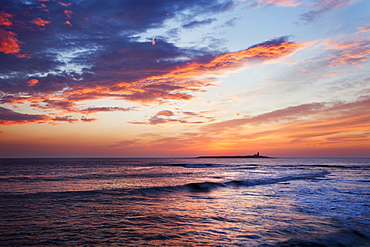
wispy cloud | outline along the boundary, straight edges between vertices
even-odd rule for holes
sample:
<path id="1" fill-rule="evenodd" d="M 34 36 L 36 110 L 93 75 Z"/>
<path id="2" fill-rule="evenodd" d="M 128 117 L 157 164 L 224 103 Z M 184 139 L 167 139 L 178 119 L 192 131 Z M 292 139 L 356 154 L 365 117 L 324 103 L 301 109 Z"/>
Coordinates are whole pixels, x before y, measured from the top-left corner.
<path id="1" fill-rule="evenodd" d="M 300 0 L 258 0 L 258 3 L 263 4 L 268 4 L 280 6 L 289 7 L 295 7 L 302 4 L 304 2 Z"/>
<path id="2" fill-rule="evenodd" d="M 188 151 L 193 154 L 243 154 L 249 150 L 255 151 L 262 150 L 273 152 L 277 149 L 286 154 L 300 155 L 323 152 L 332 152 L 334 156 L 340 149 L 345 156 L 354 150 L 345 151 L 346 147 L 357 145 L 364 152 L 364 148 L 370 140 L 370 97 L 360 97 L 354 102 L 319 102 L 288 107 L 254 116 L 212 123 L 168 136 L 168 132 L 155 134 L 145 133 L 140 141 L 136 140 L 119 141 L 111 147 L 125 148 L 126 152 L 130 152 L 130 144 L 134 150 L 142 148 L 149 150 L 171 150 L 172 155 L 177 152 L 182 153 Z"/>
<path id="3" fill-rule="evenodd" d="M 208 18 L 200 21 L 192 21 L 183 25 L 182 26 L 182 27 L 187 29 L 205 25 L 210 24 L 218 19 L 214 18 Z"/>
<path id="4" fill-rule="evenodd" d="M 361 33 L 370 32 L 370 24 L 356 28 L 358 29 L 358 32 L 356 33 Z"/>
<path id="5" fill-rule="evenodd" d="M 306 22 L 310 22 L 314 21 L 323 15 L 333 10 L 345 7 L 350 5 L 353 2 L 350 0 L 317 0 L 307 6 L 311 9 L 307 12 L 301 15 L 301 19 Z"/>
<path id="6" fill-rule="evenodd" d="M 328 48 L 333 50 L 328 59 L 330 61 L 329 65 L 358 65 L 368 60 L 368 56 L 370 55 L 370 37 L 364 38 L 353 38 L 350 40 L 341 41 L 339 40 L 331 40 L 325 43 Z"/>
<path id="7" fill-rule="evenodd" d="M 175 112 L 168 110 L 163 110 L 158 112 L 151 117 L 146 121 L 130 122 L 128 122 L 132 124 L 143 125 L 162 125 L 172 123 L 178 123 L 186 125 L 199 125 L 211 123 L 216 121 L 217 120 L 213 117 L 206 116 L 207 112 L 202 112 L 198 113 L 192 112 L 185 112 L 178 110 Z"/>

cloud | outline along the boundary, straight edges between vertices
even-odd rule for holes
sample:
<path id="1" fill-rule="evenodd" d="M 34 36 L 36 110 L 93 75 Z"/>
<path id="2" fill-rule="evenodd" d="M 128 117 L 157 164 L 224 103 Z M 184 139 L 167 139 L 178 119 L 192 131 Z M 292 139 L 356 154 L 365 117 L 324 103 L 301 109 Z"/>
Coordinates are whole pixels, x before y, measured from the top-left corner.
<path id="1" fill-rule="evenodd" d="M 159 115 L 166 116 L 172 116 L 175 114 L 171 111 L 167 110 L 163 110 L 159 112 L 155 115 L 157 116 L 161 116 Z"/>
<path id="2" fill-rule="evenodd" d="M 73 11 L 69 10 L 65 10 L 63 11 L 67 18 L 70 19 L 72 16 L 73 13 L 74 15 Z"/>
<path id="3" fill-rule="evenodd" d="M 11 53 L 18 53 L 22 50 L 20 48 L 18 39 L 16 38 L 16 34 L 13 32 L 5 30 L 1 28 L 0 29 L 0 52 L 2 52 L 6 54 Z"/>
<path id="4" fill-rule="evenodd" d="M 14 16 L 10 14 L 3 11 L 0 11 L 0 52 L 2 52 L 6 54 L 11 53 L 19 53 L 20 51 L 19 41 L 18 41 L 16 33 L 6 29 L 7 28 L 11 27 L 13 24 L 12 20 L 11 20 Z"/>
<path id="5" fill-rule="evenodd" d="M 83 122 L 93 122 L 98 120 L 95 118 L 90 118 L 82 117 L 81 120 Z"/>
<path id="6" fill-rule="evenodd" d="M 352 0 L 317 0 L 310 4 L 308 9 L 312 9 L 311 10 L 305 13 L 300 16 L 302 20 L 308 23 L 314 21 L 320 17 L 324 14 L 333 10 L 341 8 L 348 6 L 352 4 Z"/>
<path id="7" fill-rule="evenodd" d="M 324 151 L 333 155 L 337 156 L 339 151 L 342 155 L 350 155 L 354 146 L 365 151 L 363 147 L 367 147 L 370 140 L 370 96 L 365 96 L 353 101 L 316 102 L 284 108 L 253 116 L 207 124 L 198 128 L 192 128 L 192 132 L 184 131 L 170 135 L 167 131 L 162 134 L 158 133 L 154 134 L 146 133 L 137 148 L 143 148 L 161 151 L 169 149 L 173 153 L 177 151 L 183 153 L 189 150 L 193 154 L 198 152 L 214 154 L 242 154 L 249 150 L 261 150 L 275 152 L 280 155 L 294 154 L 302 156 L 305 152 L 317 155 Z M 348 146 L 350 151 L 346 152 Z"/>
<path id="8" fill-rule="evenodd" d="M 6 0 L 7 13 L 2 12 L 4 27 L 12 30 L 4 29 L 6 34 L 3 52 L 21 55 L 19 43 L 22 43 L 23 58 L 4 54 L 5 58 L 0 60 L 0 72 L 4 75 L 0 80 L 1 102 L 15 105 L 29 103 L 36 110 L 56 110 L 63 114 L 91 114 L 101 112 L 126 111 L 128 108 L 102 107 L 98 106 L 84 109 L 77 103 L 89 100 L 109 99 L 148 104 L 162 104 L 169 101 L 192 100 L 195 93 L 205 92 L 205 88 L 214 85 L 218 76 L 249 66 L 282 58 L 292 54 L 307 44 L 289 41 L 288 37 L 281 37 L 260 43 L 240 51 L 232 52 L 195 48 L 181 48 L 159 37 L 155 39 L 156 44 L 152 46 L 151 41 L 138 41 L 135 36 L 152 28 L 161 27 L 168 18 L 167 13 L 175 13 L 190 27 L 214 22 L 214 17 L 194 22 L 194 16 L 202 16 L 226 11 L 233 7 L 233 1 L 192 1 L 182 0 L 174 2 L 169 0 L 130 0 L 123 3 L 117 0 L 111 1 L 81 1 L 68 6 L 62 2 L 46 1 L 42 3 L 30 2 L 25 3 Z M 30 22 L 43 27 L 37 30 L 30 28 Z M 66 18 L 73 23 L 73 29 L 65 24 Z M 193 18 L 183 14 L 190 11 L 194 14 Z M 49 12 L 40 11 L 40 7 L 49 9 Z M 21 34 L 21 41 L 17 40 L 16 33 Z M 153 123 L 166 120 L 156 119 Z"/>
<path id="9" fill-rule="evenodd" d="M 8 126 L 9 125 L 21 124 L 40 123 L 44 123 L 50 119 L 48 116 L 44 115 L 40 115 L 26 114 L 18 113 L 6 108 L 2 107 L 0 107 L 0 125 L 4 125 Z"/>
<path id="10" fill-rule="evenodd" d="M 51 109 L 60 110 L 64 112 L 70 112 L 75 110 L 76 106 L 76 105 L 74 102 L 65 100 L 58 100 L 46 99 L 42 101 L 41 100 L 40 104 L 36 103 L 33 104 L 34 107 L 37 107 L 45 109 Z"/>
<path id="11" fill-rule="evenodd" d="M 303 118 L 306 116 L 314 114 L 322 110 L 326 106 L 322 103 L 313 103 L 309 104 L 305 104 L 296 106 L 292 106 L 287 108 L 274 111 L 266 113 L 251 117 L 241 118 L 224 121 L 207 125 L 207 130 L 213 131 L 215 132 L 224 131 L 228 129 L 234 129 L 246 125 L 258 125 L 270 123 L 274 122 L 276 123 L 290 121 L 295 121 Z"/>
<path id="12" fill-rule="evenodd" d="M 73 123 L 78 121 L 78 119 L 74 118 L 71 116 L 57 116 L 57 117 L 50 119 L 53 121 L 62 122 L 66 122 Z"/>
<path id="13" fill-rule="evenodd" d="M 66 7 L 72 5 L 72 3 L 68 3 L 58 2 L 58 4 L 59 4 Z"/>
<path id="14" fill-rule="evenodd" d="M 176 114 L 172 111 L 168 110 L 163 110 L 159 112 L 158 112 L 152 116 L 149 120 L 141 122 L 129 122 L 130 124 L 145 125 L 160 125 L 172 123 L 178 123 L 188 125 L 198 125 L 210 123 L 216 121 L 214 117 L 209 117 L 205 116 L 206 112 L 197 113 L 191 112 L 185 112 L 178 110 Z"/>
<path id="15" fill-rule="evenodd" d="M 344 65 L 358 65 L 368 60 L 368 56 L 370 55 L 370 37 L 364 38 L 353 38 L 350 40 L 343 41 L 337 40 L 331 40 L 324 43 L 328 48 L 333 50 L 328 59 L 330 61 L 329 65 L 333 66 Z"/>
<path id="16" fill-rule="evenodd" d="M 244 8 L 257 8 L 270 6 L 289 7 L 296 7 L 302 4 L 303 2 L 303 0 L 250 0 L 248 1 L 249 5 Z"/>
<path id="17" fill-rule="evenodd" d="M 46 21 L 39 17 L 30 21 L 31 23 L 39 26 L 44 27 L 48 24 L 52 22 L 50 21 Z"/>
<path id="18" fill-rule="evenodd" d="M 360 27 L 356 28 L 360 31 L 356 32 L 359 33 L 370 32 L 370 24 Z"/>
<path id="19" fill-rule="evenodd" d="M 208 24 L 210 24 L 218 19 L 215 18 L 209 18 L 199 21 L 192 21 L 183 25 L 182 26 L 182 27 L 187 29 L 192 28 L 198 27 L 201 26 Z"/>
<path id="20" fill-rule="evenodd" d="M 344 133 L 348 131 L 364 130 L 367 125 L 370 125 L 370 97 L 359 97 L 356 101 L 350 102 L 318 102 L 293 106 L 277 110 L 254 116 L 235 119 L 209 124 L 202 129 L 207 133 L 209 132 L 216 133 L 238 131 L 246 127 L 259 126 L 265 126 L 265 128 L 272 130 L 275 134 L 289 133 L 290 137 L 294 136 L 297 138 L 303 133 L 313 133 L 309 135 L 323 135 L 323 133 L 333 131 Z"/>
<path id="21" fill-rule="evenodd" d="M 302 4 L 303 2 L 304 1 L 296 0 L 259 0 L 258 3 L 263 4 L 268 4 L 280 6 L 287 7 L 295 7 Z"/>
<path id="22" fill-rule="evenodd" d="M 82 80 L 76 81 L 69 77 L 55 76 L 50 75 L 46 78 L 39 78 L 36 86 L 43 90 L 50 88 L 50 82 L 54 81 L 53 86 L 70 84 L 69 88 L 53 99 L 47 94 L 44 99 L 39 95 L 28 98 L 34 102 L 38 102 L 41 108 L 52 108 L 60 110 L 71 111 L 76 107 L 73 102 L 80 101 L 98 99 L 105 97 L 135 102 L 149 103 L 156 102 L 164 102 L 170 100 L 189 100 L 193 98 L 190 92 L 199 92 L 205 87 L 212 85 L 213 77 L 207 74 L 220 74 L 239 69 L 249 63 L 259 63 L 277 59 L 292 54 L 298 49 L 306 45 L 288 41 L 287 37 L 282 37 L 255 45 L 245 50 L 212 56 L 203 56 L 195 57 L 192 62 L 163 62 L 163 65 L 155 63 L 151 64 L 144 61 L 155 59 L 161 54 L 168 45 L 159 41 L 160 50 L 150 51 L 147 46 L 132 55 L 131 62 L 137 60 L 131 67 L 121 70 L 129 57 L 121 61 L 119 54 L 129 50 L 122 50 L 118 53 L 102 55 L 100 64 L 91 68 L 90 72 L 82 73 Z M 176 55 L 182 53 L 173 47 Z M 12 103 L 18 103 L 14 97 Z M 145 44 L 137 44 L 141 47 Z M 110 84 L 105 80 L 111 80 Z M 8 97 L 8 102 L 12 99 Z"/>
<path id="23" fill-rule="evenodd" d="M 139 143 L 140 143 L 140 139 L 133 139 L 135 140 L 131 140 L 119 141 L 112 145 L 111 145 L 107 147 L 115 149 L 118 148 L 124 148 L 131 147 Z"/>
<path id="24" fill-rule="evenodd" d="M 123 111 L 123 112 L 132 110 L 132 108 L 116 107 L 91 107 L 81 110 L 74 110 L 75 112 L 79 112 L 85 114 L 92 114 L 100 112 L 106 112 L 119 111 Z"/>
<path id="25" fill-rule="evenodd" d="M 7 13 L 3 11 L 0 11 L 0 26 L 9 26 L 13 25 L 12 20 L 11 22 L 12 15 Z"/>
<path id="26" fill-rule="evenodd" d="M 33 86 L 37 84 L 39 81 L 36 79 L 32 79 L 27 82 L 29 85 L 29 86 Z"/>

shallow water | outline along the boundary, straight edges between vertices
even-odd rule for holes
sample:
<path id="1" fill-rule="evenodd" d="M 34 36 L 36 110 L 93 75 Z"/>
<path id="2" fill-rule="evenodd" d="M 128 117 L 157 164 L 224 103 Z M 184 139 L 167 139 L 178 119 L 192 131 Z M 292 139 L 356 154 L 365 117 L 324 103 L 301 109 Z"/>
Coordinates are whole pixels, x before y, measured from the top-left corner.
<path id="1" fill-rule="evenodd" d="M 70 246 L 136 246 L 140 245 L 183 246 L 364 246 L 370 246 L 370 159 L 277 159 L 0 159 L 0 245 L 5 246 L 51 246 L 55 245 Z"/>

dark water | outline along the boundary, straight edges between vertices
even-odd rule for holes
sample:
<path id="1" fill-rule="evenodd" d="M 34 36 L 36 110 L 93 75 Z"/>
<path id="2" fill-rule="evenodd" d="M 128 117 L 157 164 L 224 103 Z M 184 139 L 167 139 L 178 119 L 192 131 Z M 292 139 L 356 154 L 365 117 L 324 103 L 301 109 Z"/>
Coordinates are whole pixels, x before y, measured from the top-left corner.
<path id="1" fill-rule="evenodd" d="M 370 246 L 370 159 L 278 159 L 0 159 L 0 246 L 6 246 L 281 246 Z"/>

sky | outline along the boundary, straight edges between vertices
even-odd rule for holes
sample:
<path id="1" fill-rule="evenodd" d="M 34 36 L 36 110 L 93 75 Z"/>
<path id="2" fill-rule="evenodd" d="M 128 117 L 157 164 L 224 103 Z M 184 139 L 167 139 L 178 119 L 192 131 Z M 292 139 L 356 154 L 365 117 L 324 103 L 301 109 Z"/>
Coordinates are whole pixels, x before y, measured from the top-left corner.
<path id="1" fill-rule="evenodd" d="M 366 0 L 63 0 L 1 0 L 0 8 L 0 158 L 75 157 L 190 157 L 204 155 L 247 155 L 259 152 L 263 155 L 278 157 L 370 157 L 370 1 Z"/>

